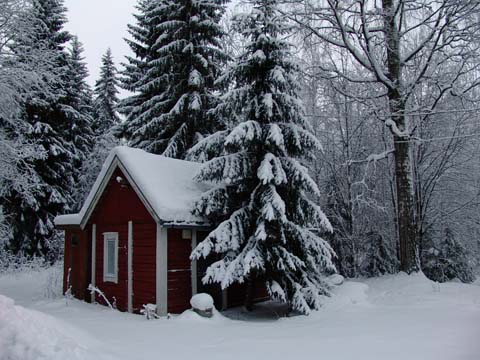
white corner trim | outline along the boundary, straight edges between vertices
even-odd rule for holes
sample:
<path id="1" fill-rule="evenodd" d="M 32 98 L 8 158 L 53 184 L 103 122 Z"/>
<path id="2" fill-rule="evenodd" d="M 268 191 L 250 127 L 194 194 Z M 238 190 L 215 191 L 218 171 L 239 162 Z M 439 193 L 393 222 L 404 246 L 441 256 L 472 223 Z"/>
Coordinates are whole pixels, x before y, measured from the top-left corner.
<path id="1" fill-rule="evenodd" d="M 91 259 L 91 284 L 94 288 L 96 285 L 96 224 L 92 224 L 92 238 Z M 91 303 L 95 303 L 95 292 L 92 291 L 91 296 Z"/>
<path id="2" fill-rule="evenodd" d="M 157 312 L 159 316 L 166 316 L 168 313 L 168 240 L 168 235 L 167 228 L 163 227 L 157 222 L 156 243 L 156 296 Z"/>
<path id="3" fill-rule="evenodd" d="M 191 280 L 192 292 L 192 296 L 197 294 L 198 290 L 197 285 L 197 261 L 195 260 L 191 260 Z M 192 252 L 196 248 L 197 244 L 197 230 L 192 230 L 192 238 L 191 242 Z"/>
<path id="4" fill-rule="evenodd" d="M 119 234 L 116 232 L 104 232 L 103 235 L 104 239 L 103 240 L 104 245 L 103 252 L 103 282 L 111 282 L 118 283 L 118 244 Z M 106 240 L 115 241 L 115 245 L 114 262 L 114 274 L 107 274 L 107 249 L 108 249 L 107 245 L 108 241 Z"/>
<path id="5" fill-rule="evenodd" d="M 131 313 L 133 312 L 133 222 L 129 220 L 128 225 L 128 249 L 127 280 L 127 294 L 128 312 Z"/>

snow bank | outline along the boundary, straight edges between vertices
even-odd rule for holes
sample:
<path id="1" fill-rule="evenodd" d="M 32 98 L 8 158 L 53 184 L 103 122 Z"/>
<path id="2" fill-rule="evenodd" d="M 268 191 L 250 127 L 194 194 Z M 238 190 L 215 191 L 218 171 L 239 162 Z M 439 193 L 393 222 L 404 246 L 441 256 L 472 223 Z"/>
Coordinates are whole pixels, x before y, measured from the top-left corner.
<path id="1" fill-rule="evenodd" d="M 15 305 L 14 301 L 0 294 L 0 359 L 17 360 L 62 360 L 67 359 L 71 360 L 80 359 L 96 359 L 105 358 L 91 352 L 87 345 L 81 343 L 83 335 L 78 331 L 59 321 L 51 317 L 36 311 L 26 309 Z"/>

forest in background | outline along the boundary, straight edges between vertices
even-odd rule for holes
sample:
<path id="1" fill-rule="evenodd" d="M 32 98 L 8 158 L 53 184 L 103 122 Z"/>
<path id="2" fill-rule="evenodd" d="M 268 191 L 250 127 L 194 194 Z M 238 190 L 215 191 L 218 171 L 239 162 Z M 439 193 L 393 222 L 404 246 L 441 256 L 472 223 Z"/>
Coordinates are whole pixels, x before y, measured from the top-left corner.
<path id="1" fill-rule="evenodd" d="M 227 1 L 138 1 L 136 23 L 129 25 L 132 54 L 116 66 L 109 50 L 105 54 L 100 78 L 92 90 L 86 82 L 87 73 L 81 41 L 64 30 L 66 10 L 60 0 L 0 0 L 0 172 L 1 234 L 0 265 L 9 266 L 18 258 L 42 257 L 50 263 L 61 259 L 63 243 L 52 222 L 56 215 L 78 211 L 109 150 L 122 143 L 167 156 L 216 164 L 201 173 L 203 180 L 223 180 L 216 169 L 233 168 L 239 187 L 219 189 L 215 203 L 206 201 L 195 209 L 220 225 L 245 203 L 251 180 L 264 159 L 246 158 L 245 163 L 257 165 L 239 169 L 240 164 L 222 161 L 242 153 L 283 154 L 301 158 L 315 184 L 292 165 L 286 178 L 302 178 L 294 184 L 265 172 L 256 179 L 283 195 L 298 187 L 298 194 L 285 195 L 285 205 L 273 209 L 279 223 L 261 233 L 256 223 L 255 237 L 273 237 L 283 225 L 280 212 L 290 213 L 303 228 L 309 228 L 311 214 L 298 214 L 305 208 L 319 214 L 309 201 L 318 203 L 335 230 L 330 234 L 327 226 L 316 226 L 314 230 L 291 236 L 294 240 L 312 236 L 323 246 L 315 249 L 322 261 L 319 270 L 329 272 L 334 264 L 338 272 L 347 277 L 370 276 L 420 269 L 435 281 L 458 280 L 472 282 L 480 260 L 480 155 L 479 86 L 480 4 L 466 0 L 363 0 L 247 1 L 232 14 L 226 12 Z M 266 100 L 266 87 L 277 89 L 283 100 Z M 275 193 L 261 190 L 259 204 L 276 199 Z M 280 167 L 273 156 L 268 158 L 272 174 Z M 129 90 L 132 96 L 119 100 L 118 88 Z M 283 143 L 273 135 L 279 128 L 284 136 Z M 218 273 L 226 283 L 239 280 L 238 274 L 226 279 Z M 250 237 L 245 235 L 241 250 L 249 246 Z M 278 221 L 266 214 L 263 224 Z M 243 226 L 236 234 L 250 234 Z M 276 268 L 267 272 L 277 279 Z M 304 274 L 316 273 L 307 267 Z M 265 138 L 272 140 L 267 150 Z M 220 195 L 232 201 L 221 202 Z M 260 259 L 265 249 L 258 249 Z M 276 290 L 272 279 L 270 289 Z"/>

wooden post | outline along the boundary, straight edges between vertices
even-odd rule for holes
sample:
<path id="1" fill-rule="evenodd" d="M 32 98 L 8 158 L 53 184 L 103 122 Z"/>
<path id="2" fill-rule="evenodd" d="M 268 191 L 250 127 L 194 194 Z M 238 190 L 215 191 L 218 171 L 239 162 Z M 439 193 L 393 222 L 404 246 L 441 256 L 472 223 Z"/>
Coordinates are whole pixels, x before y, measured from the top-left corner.
<path id="1" fill-rule="evenodd" d="M 197 283 L 197 261 L 195 260 L 191 260 L 191 278 L 192 292 L 192 296 L 197 294 L 198 290 Z M 192 241 L 191 239 L 192 245 L 192 251 L 196 248 L 197 244 L 197 232 L 196 230 L 192 230 Z"/>
<path id="2" fill-rule="evenodd" d="M 91 284 L 93 288 L 96 286 L 96 224 L 92 224 L 92 243 L 91 264 Z M 92 290 L 91 297 L 91 303 L 95 303 L 95 294 Z"/>
<path id="3" fill-rule="evenodd" d="M 157 314 L 160 316 L 166 316 L 168 313 L 168 241 L 168 234 L 167 229 L 163 227 L 157 222 L 156 249 L 156 292 Z"/>

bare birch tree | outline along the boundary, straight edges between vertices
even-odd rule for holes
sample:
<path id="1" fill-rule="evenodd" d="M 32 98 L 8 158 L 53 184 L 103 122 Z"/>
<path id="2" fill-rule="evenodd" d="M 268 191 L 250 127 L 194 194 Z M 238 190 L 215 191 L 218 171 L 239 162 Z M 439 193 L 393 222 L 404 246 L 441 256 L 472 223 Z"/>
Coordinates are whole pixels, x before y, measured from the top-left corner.
<path id="1" fill-rule="evenodd" d="M 413 163 L 413 144 L 418 138 L 412 125 L 412 117 L 419 114 L 433 114 L 448 94 L 464 97 L 479 83 L 476 78 L 465 81 L 466 77 L 473 77 L 477 68 L 479 17 L 480 3 L 476 1 L 460 0 L 357 0 L 302 0 L 288 3 L 286 14 L 312 36 L 329 45 L 332 56 L 324 58 L 319 70 L 331 78 L 341 78 L 351 83 L 362 85 L 369 89 L 372 111 L 389 129 L 393 143 L 393 152 L 395 175 L 395 189 L 400 265 L 402 270 L 409 273 L 419 269 Z M 427 83 L 434 90 L 423 104 L 415 103 L 412 99 Z M 346 69 L 338 66 L 335 52 L 348 52 L 351 65 Z M 382 104 L 384 100 L 386 105 L 386 112 Z"/>

